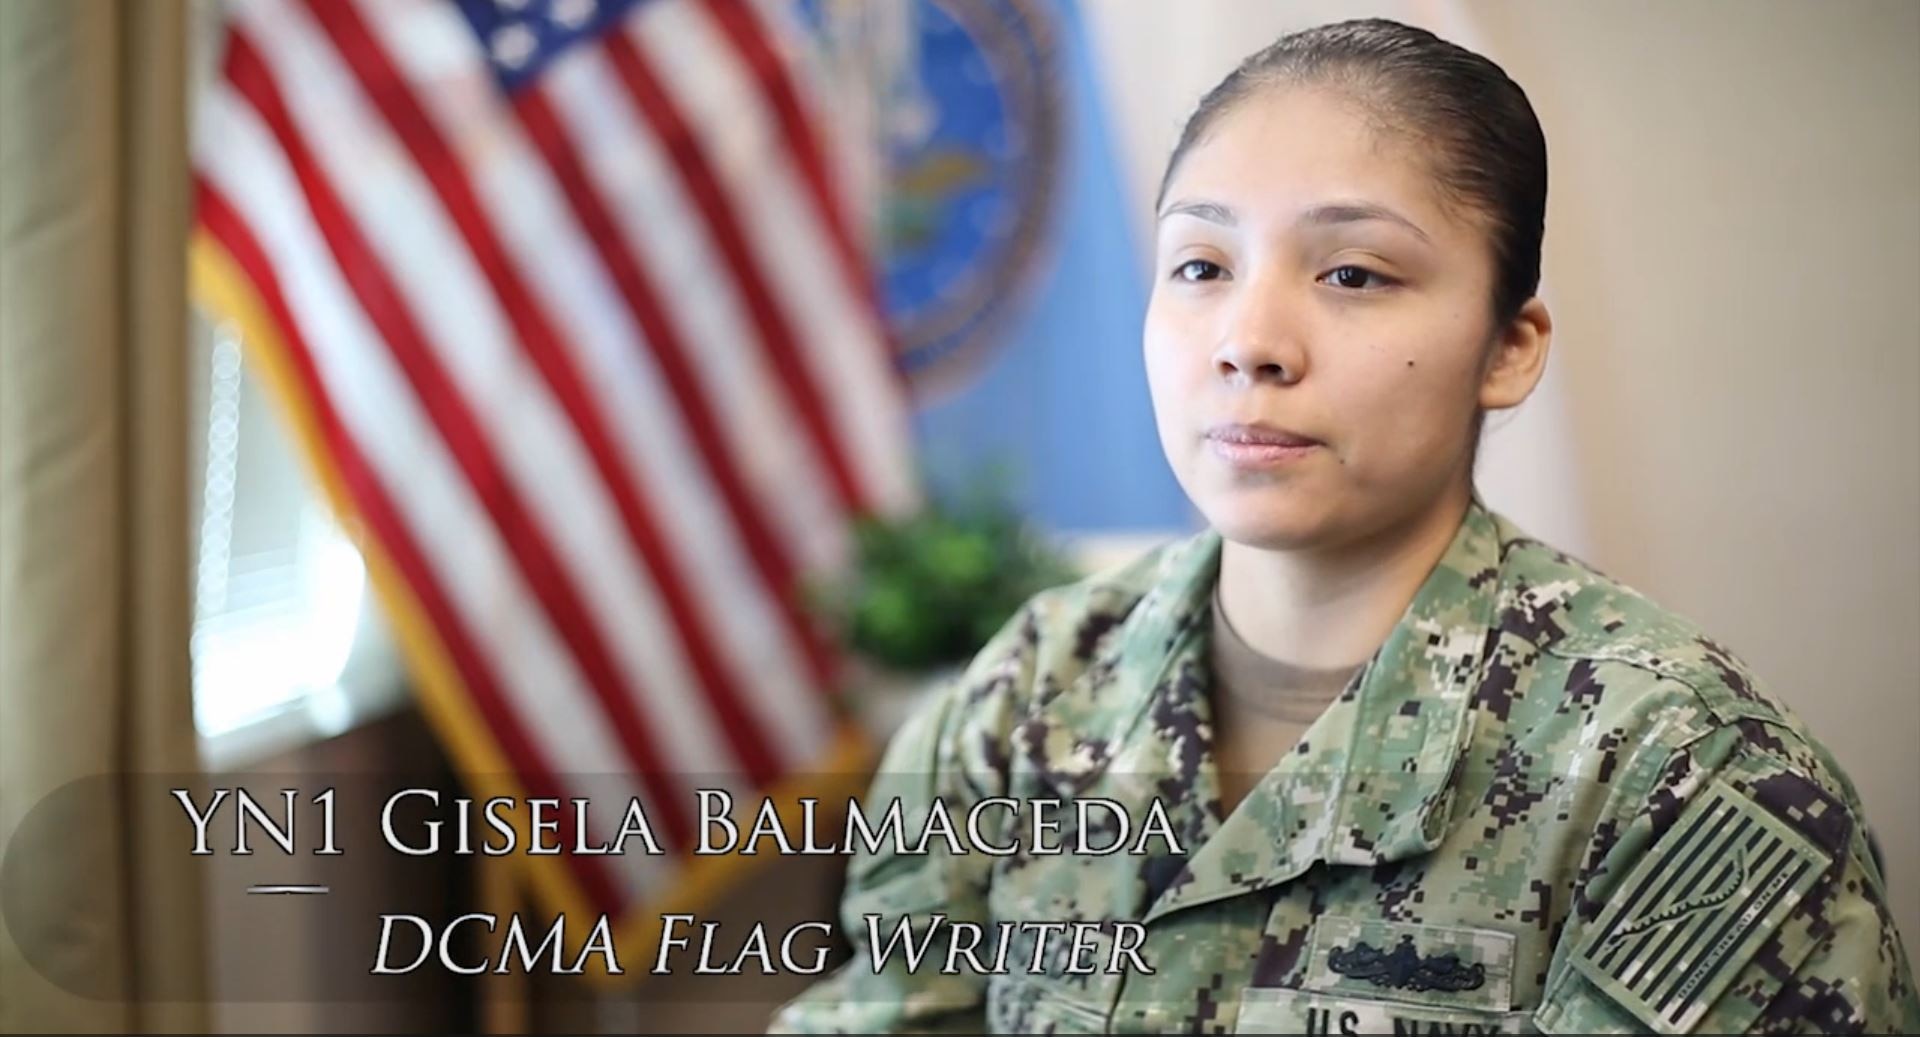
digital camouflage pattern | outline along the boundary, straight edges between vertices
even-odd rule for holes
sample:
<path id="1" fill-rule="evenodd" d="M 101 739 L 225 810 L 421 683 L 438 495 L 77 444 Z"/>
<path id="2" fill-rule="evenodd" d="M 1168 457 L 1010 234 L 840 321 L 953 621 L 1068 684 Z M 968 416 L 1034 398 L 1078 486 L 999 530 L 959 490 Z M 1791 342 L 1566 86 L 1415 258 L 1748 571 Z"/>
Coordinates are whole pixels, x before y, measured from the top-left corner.
<path id="1" fill-rule="evenodd" d="M 1154 796 L 1168 807 L 1187 855 L 861 855 L 851 860 L 842 920 L 859 954 L 776 1015 L 776 1031 L 1124 1032 L 1920 1032 L 1920 1006 L 1855 792 L 1833 760 L 1734 656 L 1680 617 L 1522 532 L 1475 497 L 1453 542 L 1385 642 L 1292 752 L 1223 820 L 1211 754 L 1206 641 L 1221 541 L 1212 531 L 1162 548 L 1132 565 L 1039 595 L 980 653 L 966 674 L 894 738 L 867 802 L 900 798 L 910 814 L 940 796 L 953 811 L 988 796 L 1117 799 L 1143 818 Z M 1063 945 L 1037 973 L 939 975 L 929 963 L 910 974 L 896 955 L 877 975 L 862 944 L 868 915 L 927 927 L 937 914 L 968 921 L 1144 921 L 1146 973 L 1069 975 Z"/>

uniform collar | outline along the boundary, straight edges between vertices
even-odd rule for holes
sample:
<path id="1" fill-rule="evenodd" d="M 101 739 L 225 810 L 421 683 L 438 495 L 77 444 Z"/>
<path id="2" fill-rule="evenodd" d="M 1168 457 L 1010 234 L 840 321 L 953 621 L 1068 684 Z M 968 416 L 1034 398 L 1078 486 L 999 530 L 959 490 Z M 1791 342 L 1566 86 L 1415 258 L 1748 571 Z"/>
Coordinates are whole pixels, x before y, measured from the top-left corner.
<path id="1" fill-rule="evenodd" d="M 1190 793 L 1170 809 L 1184 813 L 1190 859 L 1150 907 L 1149 918 L 1185 906 L 1289 880 L 1320 860 L 1332 865 L 1368 866 L 1429 852 L 1445 837 L 1457 764 L 1471 736 L 1471 692 L 1480 679 L 1499 592 L 1500 538 L 1498 519 L 1475 493 L 1455 536 L 1387 637 L 1342 696 L 1305 732 L 1304 751 L 1289 755 L 1223 823 L 1216 814 L 1217 780 L 1208 750 L 1198 767 L 1172 774 L 1212 741 L 1205 664 L 1212 589 L 1218 577 L 1220 535 L 1205 531 L 1166 552 L 1157 578 L 1123 626 L 1115 679 L 1136 682 L 1117 697 L 1140 705 L 1111 744 L 1134 744 L 1143 750 L 1118 766 L 1157 771 L 1151 786 Z"/>

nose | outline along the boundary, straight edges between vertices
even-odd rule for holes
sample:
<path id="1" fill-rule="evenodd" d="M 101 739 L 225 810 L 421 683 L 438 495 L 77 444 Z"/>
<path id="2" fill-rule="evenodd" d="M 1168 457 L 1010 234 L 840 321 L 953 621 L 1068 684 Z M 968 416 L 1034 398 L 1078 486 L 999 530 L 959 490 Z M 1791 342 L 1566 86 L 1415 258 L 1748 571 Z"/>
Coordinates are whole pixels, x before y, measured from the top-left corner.
<path id="1" fill-rule="evenodd" d="M 1280 291 L 1249 286 L 1254 289 L 1244 292 L 1227 315 L 1222 335 L 1213 357 L 1216 372 L 1223 380 L 1248 384 L 1266 383 L 1288 385 L 1298 382 L 1306 373 L 1307 357 L 1298 337 L 1298 313 Z"/>

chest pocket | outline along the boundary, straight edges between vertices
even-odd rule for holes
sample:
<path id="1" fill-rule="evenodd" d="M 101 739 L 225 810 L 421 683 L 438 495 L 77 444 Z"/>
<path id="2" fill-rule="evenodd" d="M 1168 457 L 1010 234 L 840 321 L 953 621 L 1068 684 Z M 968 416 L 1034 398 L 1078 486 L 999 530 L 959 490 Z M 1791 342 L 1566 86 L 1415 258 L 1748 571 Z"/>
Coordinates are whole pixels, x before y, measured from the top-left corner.
<path id="1" fill-rule="evenodd" d="M 1099 970 L 1109 960 L 1113 937 L 1109 931 L 1087 932 L 1084 939 L 1093 952 L 1080 957 L 1080 967 L 1093 966 L 1094 972 L 1073 972 L 1072 939 L 1058 934 L 1049 936 L 1015 928 L 1007 934 L 1007 973 L 992 975 L 987 982 L 987 1016 L 989 1032 L 1061 1034 L 1105 1032 L 1108 1016 L 1117 993 L 1117 976 Z"/>
<path id="2" fill-rule="evenodd" d="M 996 975 L 987 984 L 987 1031 L 997 1033 L 1070 1034 L 1094 1034 L 1106 1032 L 1109 1005 L 1102 999 L 1044 976 Z"/>
<path id="3" fill-rule="evenodd" d="M 1244 991 L 1235 1032 L 1253 1033 L 1366 1034 L 1481 1034 L 1534 1032 L 1527 1012 L 1511 1010 L 1515 940 L 1511 934 L 1490 930 L 1326 917 L 1316 923 L 1300 988 L 1254 988 Z"/>

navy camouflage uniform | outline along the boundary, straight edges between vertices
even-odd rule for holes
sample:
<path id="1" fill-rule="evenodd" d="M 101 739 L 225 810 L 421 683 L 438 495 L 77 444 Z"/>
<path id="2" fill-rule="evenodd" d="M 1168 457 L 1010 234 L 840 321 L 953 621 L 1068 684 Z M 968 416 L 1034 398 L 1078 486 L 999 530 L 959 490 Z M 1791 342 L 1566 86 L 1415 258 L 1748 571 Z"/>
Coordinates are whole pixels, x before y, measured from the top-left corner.
<path id="1" fill-rule="evenodd" d="M 1211 749 L 1207 637 L 1221 541 L 1211 530 L 1165 546 L 1132 564 L 1035 597 L 978 655 L 967 671 L 893 738 L 868 802 L 900 797 L 910 817 L 938 797 L 954 812 L 984 797 L 1109 798 L 1138 816 L 1157 797 L 1174 820 L 1184 854 L 1073 856 L 883 853 L 853 857 L 842 912 L 856 957 L 777 1013 L 774 1030 L 806 1032 L 1761 1032 L 1920 1032 L 1920 1007 L 1857 795 L 1833 759 L 1732 653 L 1644 596 L 1525 534 L 1475 496 L 1454 539 L 1384 643 L 1290 753 L 1223 819 Z M 876 974 L 861 942 L 867 915 L 927 927 L 934 920 L 1144 922 L 1143 971 L 1074 974 L 1049 950 L 1039 972 L 942 975 L 929 965 L 910 973 L 896 956 Z"/>

